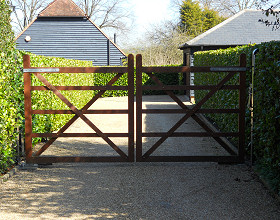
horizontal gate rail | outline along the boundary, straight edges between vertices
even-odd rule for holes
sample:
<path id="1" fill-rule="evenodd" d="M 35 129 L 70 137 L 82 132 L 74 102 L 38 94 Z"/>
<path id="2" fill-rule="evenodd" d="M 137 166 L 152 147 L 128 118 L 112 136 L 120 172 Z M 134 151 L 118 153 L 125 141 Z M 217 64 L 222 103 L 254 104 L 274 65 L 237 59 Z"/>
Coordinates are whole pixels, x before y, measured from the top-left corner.
<path id="1" fill-rule="evenodd" d="M 216 88 L 216 86 L 214 85 L 200 86 L 196 86 L 176 85 L 165 85 L 163 86 L 143 86 L 142 90 L 159 90 L 163 91 L 170 90 L 210 90 Z M 240 86 L 238 85 L 224 85 L 219 89 L 222 90 L 239 90 L 240 88 Z"/>
<path id="2" fill-rule="evenodd" d="M 157 114 L 168 114 L 175 113 L 177 114 L 182 113 L 186 113 L 191 111 L 191 109 L 144 109 L 143 108 L 142 113 Z M 238 113 L 241 111 L 238 109 L 200 109 L 195 112 L 197 113 Z"/>
<path id="3" fill-rule="evenodd" d="M 36 137 L 101 137 L 98 134 L 94 133 L 64 133 L 60 134 L 54 133 L 33 133 L 32 132 L 31 137 L 35 138 Z M 127 133 L 102 133 L 108 137 L 129 137 L 129 134 Z"/>
<path id="4" fill-rule="evenodd" d="M 136 57 L 136 161 L 143 162 L 156 162 L 160 161 L 165 162 L 171 161 L 175 162 L 190 161 L 229 162 L 243 162 L 244 158 L 245 130 L 245 120 L 246 70 L 246 57 L 243 53 L 240 57 L 240 66 L 220 67 L 191 67 L 187 66 L 179 67 L 142 67 L 142 57 L 139 53 Z M 168 137 L 212 137 L 228 152 L 230 156 L 154 156 L 152 155 Z M 228 72 L 228 75 L 224 78 L 216 85 L 191 86 L 181 85 L 177 85 L 173 86 L 169 85 L 164 85 L 153 73 L 164 73 L 168 74 L 181 73 L 194 72 Z M 142 115 L 145 114 L 185 114 L 175 125 L 171 127 L 169 131 L 164 133 L 154 132 L 142 132 Z M 197 115 L 200 113 L 233 113 L 238 114 L 238 132 L 216 132 Z M 142 109 L 142 90 L 158 90 L 165 91 L 182 109 Z M 219 90 L 239 90 L 239 109 L 201 109 L 201 106 Z M 171 90 L 190 90 L 209 90 L 206 96 L 195 105 L 191 107 L 184 104 Z M 202 132 L 175 132 L 190 116 L 206 131 Z M 161 137 L 147 152 L 143 152 L 142 141 L 142 137 Z M 238 149 L 233 149 L 222 137 L 239 137 L 239 144 Z M 153 86 L 142 86 L 142 74 L 145 73 L 157 84 Z M 225 85 L 235 74 L 239 74 L 239 85 Z"/>
<path id="5" fill-rule="evenodd" d="M 187 72 L 244 72 L 248 69 L 245 67 L 238 67 L 234 66 L 230 67 L 195 67 L 184 66 L 180 67 L 141 67 L 142 71 L 146 73 L 168 73 L 173 74 Z"/>
<path id="6" fill-rule="evenodd" d="M 82 73 L 127 73 L 127 67 L 55 67 L 57 68 L 49 67 L 40 68 L 36 67 L 27 67 L 23 69 L 24 74 L 25 73 L 79 73 L 77 74 Z"/>
<path id="7" fill-rule="evenodd" d="M 54 86 L 55 89 L 60 90 L 106 90 L 128 90 L 128 86 Z M 31 86 L 31 91 L 49 90 L 51 90 L 46 86 Z"/>
<path id="8" fill-rule="evenodd" d="M 24 61 L 24 85 L 25 107 L 25 128 L 26 138 L 25 147 L 27 163 L 42 163 L 65 162 L 113 162 L 117 161 L 130 162 L 134 161 L 134 99 L 134 60 L 133 55 L 128 55 L 128 67 L 43 67 L 45 68 L 30 67 L 30 59 L 29 55 L 24 55 L 23 59 Z M 100 137 L 120 155 L 110 157 L 106 156 L 100 157 L 58 157 L 40 156 L 58 137 Z M 39 73 L 105 73 L 117 73 L 105 86 L 54 86 L 50 83 Z M 104 133 L 95 126 L 84 114 L 128 114 L 128 133 Z M 69 121 L 56 133 L 32 133 L 32 114 L 74 114 L 74 117 Z M 89 107 L 104 94 L 106 90 L 128 90 L 128 110 L 88 110 Z M 71 110 L 32 110 L 31 91 L 35 90 L 50 90 L 68 106 Z M 78 109 L 67 99 L 60 93 L 60 90 L 100 90 L 82 109 Z M 96 133 L 64 133 L 69 126 L 75 122 L 79 117 L 94 130 Z M 109 137 L 128 137 L 128 154 L 125 153 L 111 141 Z M 32 152 L 32 138 L 36 137 L 50 137 L 51 139 L 36 152 Z M 124 73 L 128 73 L 128 86 L 112 86 Z M 31 74 L 34 74 L 46 86 L 31 86 Z"/>
<path id="9" fill-rule="evenodd" d="M 84 114 L 128 114 L 129 112 L 130 111 L 121 109 L 107 110 L 103 110 L 99 109 L 101 110 L 82 110 L 80 111 Z M 74 113 L 70 110 L 32 110 L 31 113 L 34 114 L 72 114 Z"/>

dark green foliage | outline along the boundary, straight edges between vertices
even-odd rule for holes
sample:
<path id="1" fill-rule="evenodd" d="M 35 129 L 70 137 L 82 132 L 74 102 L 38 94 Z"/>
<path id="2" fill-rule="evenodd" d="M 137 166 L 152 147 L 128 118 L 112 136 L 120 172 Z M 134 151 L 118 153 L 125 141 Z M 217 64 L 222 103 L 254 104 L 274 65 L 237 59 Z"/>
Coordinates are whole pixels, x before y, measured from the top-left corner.
<path id="1" fill-rule="evenodd" d="M 94 74 L 80 74 L 58 73 L 54 73 L 52 74 L 42 74 L 50 83 L 56 86 L 79 86 L 94 85 Z M 41 133 L 52 132 L 57 130 L 62 127 L 65 123 L 73 117 L 72 115 L 32 115 L 33 133 Z M 92 63 L 89 61 L 82 61 L 65 59 L 63 58 L 53 57 L 37 56 L 39 55 L 30 54 L 30 61 L 32 67 L 64 67 L 68 66 L 75 67 L 84 67 L 92 66 Z M 32 109 L 46 110 L 47 109 L 57 110 L 62 109 L 69 109 L 61 100 L 50 91 L 32 91 Z M 94 91 L 61 91 L 62 94 L 73 104 L 78 108 L 83 107 L 90 99 L 94 95 Z M 39 80 L 39 79 L 32 75 L 32 85 L 40 86 L 43 85 Z M 39 138 L 35 138 L 37 139 L 33 139 L 33 145 L 42 140 Z"/>
<path id="2" fill-rule="evenodd" d="M 256 57 L 256 67 L 254 85 L 254 155 L 257 160 L 259 169 L 262 170 L 263 175 L 267 174 L 266 178 L 270 179 L 270 181 L 274 189 L 280 192 L 280 180 L 279 176 L 280 170 L 280 138 L 279 134 L 280 128 L 280 48 L 280 42 L 271 42 L 258 45 L 252 45 L 221 50 L 201 52 L 195 53 L 195 66 L 209 66 L 222 65 L 227 66 L 238 65 L 238 60 L 241 53 L 247 54 L 247 66 L 252 66 L 251 62 L 252 52 L 255 48 L 259 48 L 259 52 Z M 218 96 L 213 97 L 210 102 L 207 102 L 204 107 L 211 108 L 214 104 L 219 103 L 219 107 L 235 107 L 238 102 L 238 94 L 231 94 L 226 90 L 221 92 Z M 228 131 L 234 127 L 237 127 L 237 121 L 233 119 L 234 115 L 206 115 L 214 121 L 221 130 Z M 195 84 L 213 84 L 217 82 L 218 78 L 217 74 L 195 74 Z M 246 147 L 250 142 L 250 111 L 246 108 Z M 195 96 L 198 101 L 205 94 L 201 91 L 196 91 Z M 246 73 L 247 79 L 247 89 L 251 81 L 251 70 Z M 235 79 L 230 83 L 236 83 Z"/>
<path id="3" fill-rule="evenodd" d="M 157 74 L 156 72 L 155 76 L 165 85 L 180 85 L 182 81 L 182 74 L 178 73 L 170 74 Z M 161 90 L 145 90 L 144 92 L 143 90 L 143 95 L 166 95 L 166 92 Z M 143 75 L 143 85 L 157 85 L 148 75 L 144 74 Z M 178 94 L 178 91 L 174 91 L 175 94 Z"/>
<path id="4" fill-rule="evenodd" d="M 218 12 L 207 8 L 202 9 L 198 1 L 188 0 L 186 0 L 182 2 L 180 10 L 180 28 L 184 31 L 186 31 L 188 35 L 193 37 L 197 36 L 202 33 L 215 26 L 224 20 L 225 20 L 223 17 L 219 16 Z"/>
<path id="5" fill-rule="evenodd" d="M 14 37 L 10 23 L 10 11 L 8 6 L 9 2 L 2 0 L 0 2 L 0 72 L 0 104 L 1 108 L 0 113 L 0 128 L 1 132 L 0 139 L 0 174 L 6 171 L 14 162 L 15 149 L 14 148 L 16 140 L 17 134 L 17 128 L 21 119 L 23 98 L 22 93 L 22 83 L 21 72 L 18 67 L 18 63 L 20 62 L 17 58 L 18 54 L 14 47 L 13 37 Z"/>

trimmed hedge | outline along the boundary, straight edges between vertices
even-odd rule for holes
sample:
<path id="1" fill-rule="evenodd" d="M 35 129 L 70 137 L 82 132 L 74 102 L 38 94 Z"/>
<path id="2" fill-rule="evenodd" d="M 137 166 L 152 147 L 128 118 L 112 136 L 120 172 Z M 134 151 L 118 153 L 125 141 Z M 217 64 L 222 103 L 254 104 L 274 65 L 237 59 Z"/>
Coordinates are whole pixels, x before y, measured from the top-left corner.
<path id="1" fill-rule="evenodd" d="M 77 86 L 88 85 L 93 85 L 94 81 L 94 74 L 91 73 L 87 74 L 53 73 L 46 74 L 42 74 L 50 83 L 56 86 L 68 86 L 73 85 Z M 56 130 L 62 126 L 73 116 L 65 114 L 66 115 L 49 115 L 32 115 L 33 129 L 33 133 L 42 133 L 51 132 Z M 31 54 L 27 52 L 30 56 L 31 67 L 65 67 L 69 66 L 74 67 L 88 67 L 92 66 L 92 62 L 88 61 L 83 61 L 54 57 L 48 57 Z M 39 110 L 51 109 L 55 110 L 62 109 L 69 109 L 59 98 L 50 91 L 32 91 L 32 109 L 41 109 Z M 94 91 L 61 91 L 61 93 L 71 101 L 76 107 L 80 108 L 85 105 L 88 100 L 94 95 Z M 32 75 L 32 85 L 37 86 L 42 86 L 43 84 L 36 76 Z M 41 138 L 33 138 L 33 145 L 42 140 Z M 25 52 L 19 52 L 23 55 Z"/>
<path id="2" fill-rule="evenodd" d="M 15 148 L 17 137 L 17 129 L 21 120 L 22 112 L 22 106 L 23 101 L 22 90 L 22 83 L 21 72 L 19 68 L 19 62 L 17 59 L 18 54 L 16 50 L 15 51 L 14 36 L 10 23 L 10 15 L 11 11 L 9 10 L 8 1 L 0 0 L 0 104 L 1 108 L 0 113 L 0 127 L 1 131 L 0 138 L 0 174 L 2 174 L 15 162 L 14 158 L 15 152 Z"/>
<path id="3" fill-rule="evenodd" d="M 167 74 L 159 73 L 154 73 L 154 74 L 163 84 L 168 85 L 182 85 L 183 81 L 183 74 L 181 73 L 171 73 Z M 143 90 L 143 95 L 166 95 L 166 91 L 158 90 L 145 90 L 144 92 Z M 143 85 L 157 85 L 148 75 L 144 73 L 143 76 Z M 172 91 L 176 94 L 183 94 L 183 91 Z M 166 67 L 174 67 L 179 66 L 181 65 L 166 65 Z"/>
<path id="4" fill-rule="evenodd" d="M 280 138 L 279 134 L 280 128 L 280 42 L 274 42 L 258 44 L 220 50 L 200 52 L 196 52 L 194 56 L 194 62 L 195 66 L 227 66 L 238 65 L 239 55 L 244 52 L 247 56 L 247 67 L 251 66 L 252 51 L 257 48 L 260 50 L 256 57 L 255 75 L 254 86 L 254 156 L 257 161 L 257 166 L 262 175 L 269 180 L 274 190 L 280 193 Z M 238 93 L 225 90 L 220 92 L 204 105 L 205 108 L 211 108 L 218 103 L 218 107 L 229 107 L 234 108 L 238 103 Z M 221 131 L 231 131 L 237 129 L 237 121 L 234 115 L 209 114 L 207 117 L 214 121 Z M 195 84 L 211 84 L 219 81 L 219 74 L 195 74 Z M 248 108 L 246 110 L 246 147 L 250 142 L 250 112 Z M 248 93 L 251 81 L 251 70 L 246 73 Z M 200 100 L 204 93 L 203 91 L 195 91 L 196 100 Z M 237 82 L 237 77 L 231 80 L 233 84 Z"/>

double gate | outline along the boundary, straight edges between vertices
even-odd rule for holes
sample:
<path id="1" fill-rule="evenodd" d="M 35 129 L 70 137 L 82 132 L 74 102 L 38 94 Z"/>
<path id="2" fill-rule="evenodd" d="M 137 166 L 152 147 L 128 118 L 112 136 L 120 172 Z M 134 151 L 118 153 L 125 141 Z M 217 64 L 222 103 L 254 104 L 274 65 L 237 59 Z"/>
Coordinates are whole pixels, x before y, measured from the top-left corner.
<path id="1" fill-rule="evenodd" d="M 30 59 L 29 55 L 24 55 L 24 86 L 25 108 L 25 145 L 26 159 L 27 163 L 36 163 L 41 164 L 61 162 L 160 162 L 210 161 L 215 162 L 226 162 L 230 163 L 243 162 L 244 158 L 245 128 L 246 71 L 246 57 L 243 53 L 240 57 L 240 65 L 233 67 L 190 67 L 186 66 L 178 67 L 142 67 L 142 56 L 138 54 L 136 57 L 136 87 L 134 85 L 135 78 L 134 73 L 134 57 L 130 54 L 128 57 L 128 67 L 56 67 L 38 68 L 30 66 Z M 156 156 L 152 155 L 169 137 L 212 137 L 222 147 L 228 152 L 228 156 Z M 118 156 L 42 156 L 42 152 L 46 151 L 59 137 L 97 137 L 101 138 L 112 148 L 117 152 Z M 53 86 L 41 73 L 111 73 L 117 74 L 104 86 Z M 181 85 L 165 85 L 156 77 L 155 73 L 169 74 L 180 73 L 188 73 L 190 72 L 228 72 L 228 75 L 221 80 L 217 85 L 205 85 L 201 86 Z M 128 133 L 103 133 L 85 114 L 127 114 L 128 120 Z M 32 115 L 37 114 L 75 114 L 57 133 L 33 133 L 32 128 Z M 90 106 L 98 100 L 107 90 L 123 90 L 128 91 L 128 102 L 127 109 L 115 110 L 89 110 Z M 170 125 L 170 129 L 166 132 L 143 132 L 142 126 L 143 114 L 183 114 L 184 116 L 174 125 Z M 198 115 L 202 113 L 233 113 L 238 114 L 238 132 L 220 132 L 215 130 Z M 70 110 L 32 110 L 31 92 L 36 90 L 50 90 L 61 100 L 68 106 Z M 143 90 L 162 90 L 176 102 L 181 109 L 143 109 L 142 102 L 142 98 Z M 201 109 L 202 105 L 216 93 L 220 90 L 239 90 L 239 107 L 236 109 Z M 76 108 L 60 91 L 62 90 L 98 90 L 97 94 L 81 109 Z M 210 90 L 197 104 L 190 108 L 186 105 L 172 92 L 174 90 Z M 68 133 L 64 132 L 79 118 L 82 119 L 93 131 L 93 133 Z M 203 128 L 204 132 L 175 132 L 190 117 L 195 121 Z M 112 137 L 128 138 L 127 154 L 112 141 Z M 33 153 L 32 138 L 42 137 L 50 139 L 38 150 Z M 160 139 L 145 152 L 143 150 L 142 146 L 144 137 L 156 137 Z M 238 137 L 238 146 L 236 150 L 232 149 L 224 137 Z M 115 86 L 114 83 L 125 73 L 127 73 L 128 86 Z M 146 74 L 155 82 L 155 86 L 148 86 L 142 85 L 142 73 Z M 136 89 L 136 138 L 134 138 L 134 90 Z M 230 85 L 226 84 L 235 74 L 239 74 L 239 85 Z M 32 86 L 31 77 L 33 73 L 45 86 Z M 136 139 L 136 148 L 134 145 Z"/>

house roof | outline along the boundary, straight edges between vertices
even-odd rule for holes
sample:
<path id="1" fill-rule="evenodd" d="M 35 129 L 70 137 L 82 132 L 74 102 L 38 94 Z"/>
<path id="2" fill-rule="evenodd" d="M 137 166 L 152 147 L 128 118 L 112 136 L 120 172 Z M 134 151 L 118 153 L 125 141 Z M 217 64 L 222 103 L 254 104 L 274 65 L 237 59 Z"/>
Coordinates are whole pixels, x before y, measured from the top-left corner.
<path id="1" fill-rule="evenodd" d="M 55 0 L 48 5 L 48 6 L 39 13 L 38 17 L 86 17 L 86 15 L 84 11 L 79 7 L 71 0 Z"/>
<path id="2" fill-rule="evenodd" d="M 221 23 L 212 28 L 200 35 L 180 46 L 180 49 L 184 49 L 189 47 L 202 46 L 224 46 L 245 45 L 249 44 L 267 42 L 275 40 L 280 40 L 280 29 L 276 30 L 272 30 L 272 26 L 268 26 L 258 21 L 261 19 L 267 20 L 268 19 L 262 10 L 244 10 L 240 12 Z"/>
<path id="3" fill-rule="evenodd" d="M 15 39 L 15 41 L 40 17 L 86 17 L 103 35 L 125 56 L 126 56 L 124 52 L 103 32 L 84 12 L 84 11 L 71 0 L 55 0 L 49 4 L 46 8 L 42 10 L 34 20 L 26 27 L 24 29 Z"/>

